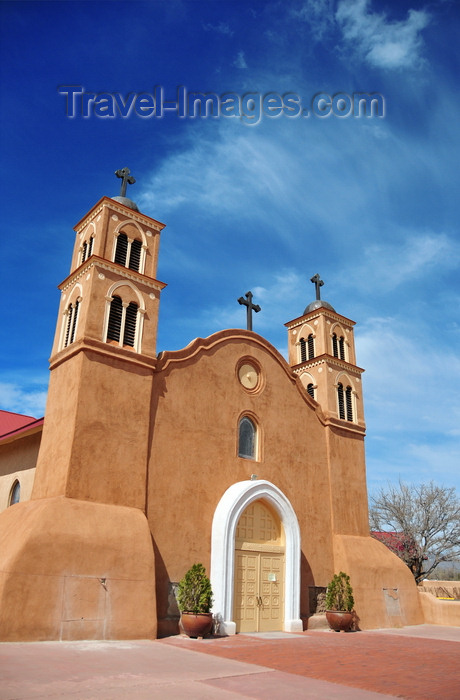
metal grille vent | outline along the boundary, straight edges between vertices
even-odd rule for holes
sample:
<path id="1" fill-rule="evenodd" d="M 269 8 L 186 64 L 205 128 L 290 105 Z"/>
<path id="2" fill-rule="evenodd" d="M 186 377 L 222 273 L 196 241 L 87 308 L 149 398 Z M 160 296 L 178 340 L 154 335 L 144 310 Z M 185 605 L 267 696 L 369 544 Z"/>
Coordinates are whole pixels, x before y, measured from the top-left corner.
<path id="1" fill-rule="evenodd" d="M 138 271 L 140 270 L 140 260 L 141 256 L 142 244 L 140 240 L 133 240 L 131 246 L 129 261 L 129 267 L 131 270 Z"/>
<path id="2" fill-rule="evenodd" d="M 114 296 L 111 303 L 109 317 L 107 333 L 107 340 L 119 341 L 121 328 L 123 308 L 121 298 L 117 296 Z"/>

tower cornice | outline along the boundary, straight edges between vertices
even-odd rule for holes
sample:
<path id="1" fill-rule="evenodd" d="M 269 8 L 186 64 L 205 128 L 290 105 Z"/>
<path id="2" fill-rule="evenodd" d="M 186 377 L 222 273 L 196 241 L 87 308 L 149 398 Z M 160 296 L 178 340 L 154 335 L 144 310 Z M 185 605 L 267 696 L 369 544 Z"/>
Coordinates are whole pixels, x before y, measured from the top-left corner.
<path id="1" fill-rule="evenodd" d="M 320 309 L 311 312 L 288 322 L 284 324 L 287 329 L 291 330 L 302 325 L 306 322 L 312 321 L 322 316 L 325 316 L 338 322 L 342 322 L 352 327 L 356 325 L 354 321 L 336 312 L 321 307 Z"/>
<path id="2" fill-rule="evenodd" d="M 94 267 L 98 269 L 104 269 L 108 271 L 114 272 L 121 277 L 135 282 L 139 282 L 153 289 L 160 291 L 166 287 L 166 283 L 160 281 L 132 270 L 121 265 L 106 260 L 94 255 L 71 273 L 58 287 L 61 291 L 65 291 L 71 286 L 87 272 Z"/>
<path id="3" fill-rule="evenodd" d="M 324 354 L 293 366 L 292 368 L 295 373 L 298 374 L 305 370 L 316 366 L 325 364 L 339 370 L 343 369 L 351 373 L 358 375 L 362 374 L 365 370 L 351 363 L 328 354 Z"/>
<path id="4" fill-rule="evenodd" d="M 84 217 L 73 227 L 77 234 L 90 223 L 105 208 L 109 208 L 121 214 L 126 215 L 131 219 L 154 229 L 160 233 L 165 226 L 166 225 L 146 215 L 136 211 L 106 196 L 105 196 L 100 199 Z"/>

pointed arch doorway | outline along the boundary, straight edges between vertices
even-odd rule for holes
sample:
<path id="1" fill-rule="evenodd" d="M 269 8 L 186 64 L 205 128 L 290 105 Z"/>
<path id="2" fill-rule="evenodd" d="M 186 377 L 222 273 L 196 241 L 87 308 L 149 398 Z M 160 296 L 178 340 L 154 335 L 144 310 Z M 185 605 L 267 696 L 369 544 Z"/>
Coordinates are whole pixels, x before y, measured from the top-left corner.
<path id="1" fill-rule="evenodd" d="M 251 503 L 241 515 L 237 524 L 235 539 L 235 564 L 233 614 L 237 632 L 254 632 L 279 631 L 283 629 L 284 617 L 283 609 L 285 568 L 284 531 L 278 514 L 270 508 L 266 502 L 258 500 Z"/>
<path id="2" fill-rule="evenodd" d="M 238 524 L 247 507 L 259 500 L 279 522 L 280 540 L 275 546 L 284 547 L 284 552 L 272 552 L 276 555 L 284 555 L 284 562 L 272 560 L 264 564 L 268 581 L 268 574 L 277 575 L 273 569 L 282 564 L 284 568 L 283 582 L 283 598 L 280 597 L 281 615 L 280 629 L 287 631 L 302 631 L 303 627 L 300 617 L 300 531 L 297 519 L 291 504 L 285 495 L 273 483 L 263 480 L 238 482 L 229 487 L 219 502 L 214 515 L 212 527 L 211 558 L 211 579 L 214 595 L 213 612 L 218 621 L 222 634 L 235 634 L 237 630 L 235 599 L 235 584 L 237 532 Z M 271 610 L 276 601 L 269 605 Z M 284 534 L 284 545 L 281 543 Z"/>

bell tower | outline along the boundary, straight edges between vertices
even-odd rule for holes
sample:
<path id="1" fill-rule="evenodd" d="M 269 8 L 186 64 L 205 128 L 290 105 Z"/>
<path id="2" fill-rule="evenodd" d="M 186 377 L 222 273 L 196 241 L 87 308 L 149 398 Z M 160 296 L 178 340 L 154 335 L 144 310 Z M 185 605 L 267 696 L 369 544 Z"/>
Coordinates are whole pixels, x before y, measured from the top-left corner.
<path id="1" fill-rule="evenodd" d="M 360 433 L 365 428 L 362 395 L 361 375 L 363 370 L 356 366 L 356 358 L 353 332 L 354 322 L 338 313 L 327 301 L 322 300 L 320 290 L 324 283 L 316 273 L 311 279 L 316 289 L 316 299 L 306 307 L 302 316 L 287 323 L 289 363 L 302 382 L 310 396 L 319 403 L 325 416 L 332 421 L 352 430 L 357 428 Z"/>
<path id="2" fill-rule="evenodd" d="M 288 330 L 289 363 L 309 394 L 321 406 L 321 420 L 325 426 L 329 468 L 329 483 L 331 503 L 332 530 L 334 534 L 368 536 L 366 475 L 364 445 L 365 427 L 361 376 L 364 370 L 357 366 L 353 332 L 354 322 L 338 313 L 328 302 L 321 299 L 320 289 L 325 284 L 317 273 L 310 279 L 316 290 L 316 299 L 305 308 L 303 315 L 285 324 Z M 349 504 L 361 504 L 358 509 Z"/>
<path id="3" fill-rule="evenodd" d="M 144 508 L 151 383 L 156 356 L 156 340 L 160 293 L 165 285 L 156 279 L 160 233 L 164 225 L 138 211 L 137 205 L 125 196 L 127 184 L 136 182 L 125 167 L 115 173 L 122 178 L 121 195 L 113 198 L 103 197 L 75 227 L 76 237 L 69 276 L 60 284 L 61 299 L 50 365 L 51 374 L 44 432 L 37 467 L 33 498 L 42 498 L 61 494 L 69 497 Z"/>
<path id="4" fill-rule="evenodd" d="M 141 213 L 135 203 L 126 196 L 127 185 L 135 182 L 127 167 L 115 172 L 122 181 L 120 196 L 102 197 L 75 227 L 76 237 L 69 276 L 60 284 L 61 297 L 50 365 L 50 380 L 42 440 L 39 452 L 32 498 L 1 514 L 0 531 L 11 535 L 3 538 L 2 563 L 5 572 L 0 581 L 0 634 L 2 639 L 46 640 L 155 638 L 156 634 L 155 557 L 146 513 L 147 471 L 151 425 L 152 386 L 156 364 L 156 339 L 160 294 L 165 285 L 156 279 L 160 233 L 165 225 Z"/>

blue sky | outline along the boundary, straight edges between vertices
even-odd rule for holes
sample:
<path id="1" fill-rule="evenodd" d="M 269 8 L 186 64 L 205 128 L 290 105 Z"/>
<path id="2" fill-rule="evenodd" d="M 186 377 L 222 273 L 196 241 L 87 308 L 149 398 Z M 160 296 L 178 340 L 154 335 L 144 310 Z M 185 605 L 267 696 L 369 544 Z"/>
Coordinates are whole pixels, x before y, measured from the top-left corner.
<path id="1" fill-rule="evenodd" d="M 1 2 L 1 86 L 2 258 L 0 323 L 3 333 L 0 368 L 0 408 L 43 416 L 48 376 L 47 361 L 53 339 L 59 296 L 56 286 L 67 276 L 74 239 L 72 228 L 101 196 L 120 193 L 114 170 L 128 166 L 138 182 L 128 192 L 143 212 L 167 224 L 162 234 L 158 278 L 168 284 L 161 299 L 158 350 L 178 348 L 221 329 L 245 326 L 245 313 L 235 300 L 250 289 L 263 310 L 254 317 L 254 329 L 285 353 L 287 343 L 284 323 L 299 316 L 315 294 L 309 278 L 318 271 L 325 283 L 321 294 L 339 313 L 354 320 L 358 365 L 365 368 L 364 391 L 367 432 L 366 446 L 369 490 L 398 481 L 434 481 L 460 489 L 460 368 L 458 191 L 459 187 L 459 5 L 454 1 L 423 2 L 347 0 L 142 2 Z M 176 112 L 146 119 L 134 111 L 128 116 L 66 116 L 66 99 L 57 87 L 71 85 L 98 94 L 153 93 L 154 85 L 163 86 L 166 99 L 175 100 L 176 87 L 217 94 L 295 94 L 307 108 L 315 94 L 379 93 L 385 100 L 385 117 L 264 115 L 257 125 L 235 117 L 179 118 Z"/>

